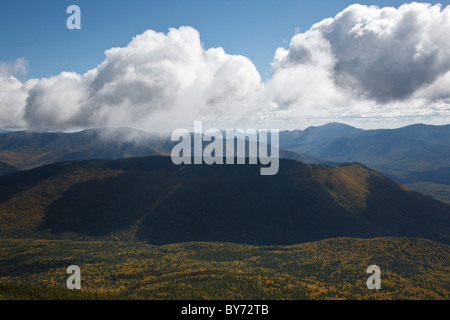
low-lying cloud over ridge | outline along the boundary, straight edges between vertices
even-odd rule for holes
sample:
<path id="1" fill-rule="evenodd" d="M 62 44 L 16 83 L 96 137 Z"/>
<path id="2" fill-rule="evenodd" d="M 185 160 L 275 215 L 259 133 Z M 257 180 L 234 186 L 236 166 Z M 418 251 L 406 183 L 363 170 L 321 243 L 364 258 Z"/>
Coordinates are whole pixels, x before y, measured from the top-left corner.
<path id="1" fill-rule="evenodd" d="M 168 131 L 181 126 L 188 127 L 195 120 L 209 121 L 217 126 L 230 125 L 256 126 L 261 125 L 291 128 L 329 121 L 344 121 L 356 124 L 381 122 L 385 126 L 414 122 L 449 123 L 450 116 L 450 7 L 432 6 L 428 4 L 412 3 L 396 8 L 380 8 L 353 4 L 333 18 L 326 19 L 314 25 L 308 31 L 294 35 L 288 49 L 280 48 L 276 51 L 272 65 L 273 75 L 267 83 L 263 84 L 260 75 L 251 61 L 246 57 L 228 54 L 221 48 L 203 49 L 198 31 L 190 27 L 173 28 L 166 34 L 149 30 L 135 37 L 126 47 L 109 49 L 105 52 L 106 58 L 99 66 L 82 75 L 71 72 L 65 72 L 50 78 L 32 79 L 22 83 L 14 74 L 26 72 L 26 60 L 20 59 L 14 62 L 0 63 L 0 128 L 20 127 L 41 130 L 67 130 L 78 128 L 105 126 L 130 126 L 153 131 Z"/>

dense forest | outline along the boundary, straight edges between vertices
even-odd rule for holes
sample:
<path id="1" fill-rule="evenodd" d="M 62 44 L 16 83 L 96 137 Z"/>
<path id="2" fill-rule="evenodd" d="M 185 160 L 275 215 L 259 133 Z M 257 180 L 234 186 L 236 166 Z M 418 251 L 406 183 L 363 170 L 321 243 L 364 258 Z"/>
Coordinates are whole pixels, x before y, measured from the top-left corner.
<path id="1" fill-rule="evenodd" d="M 113 240 L 107 241 L 19 240 L 0 240 L 0 299 L 240 299 L 446 299 L 450 299 L 450 285 L 449 246 L 428 240 L 401 238 L 356 239 L 350 238 L 338 238 L 290 246 L 253 246 L 242 244 L 201 242 L 156 246 L 141 242 Z M 67 267 L 74 264 L 80 266 L 82 289 L 72 291 L 66 288 Z M 367 279 L 366 268 L 374 263 L 381 268 L 381 290 L 368 290 L 366 284 Z"/>

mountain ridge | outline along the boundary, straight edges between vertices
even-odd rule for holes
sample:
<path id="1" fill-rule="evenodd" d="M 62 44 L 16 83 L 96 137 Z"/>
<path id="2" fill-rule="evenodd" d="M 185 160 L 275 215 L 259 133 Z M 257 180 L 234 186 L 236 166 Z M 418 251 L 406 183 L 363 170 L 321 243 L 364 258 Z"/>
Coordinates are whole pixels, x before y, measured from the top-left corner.
<path id="1" fill-rule="evenodd" d="M 21 170 L 26 170 L 54 163 L 75 160 L 106 159 L 118 159 L 136 157 L 155 156 L 160 155 L 165 156 L 170 155 L 172 148 L 178 143 L 170 141 L 170 136 L 146 133 L 140 130 L 128 128 L 95 128 L 73 133 L 53 132 L 45 132 L 41 133 L 22 131 L 6 133 L 0 136 L 0 160 L 9 164 Z M 336 166 L 337 163 L 294 151 L 280 150 L 280 156 L 289 159 L 310 163 L 322 163 Z"/>
<path id="2" fill-rule="evenodd" d="M 301 243 L 342 236 L 371 238 L 385 236 L 420 237 L 450 244 L 450 206 L 412 191 L 360 164 L 347 163 L 336 167 L 324 165 L 310 165 L 281 158 L 279 174 L 268 177 L 260 176 L 258 165 L 173 165 L 169 157 L 150 157 L 113 160 L 91 160 L 64 162 L 0 177 L 0 222 L 3 227 L 0 231 L 0 238 L 65 238 L 82 239 L 114 236 L 125 239 L 138 239 L 157 244 L 198 241 L 218 241 L 272 245 Z"/>

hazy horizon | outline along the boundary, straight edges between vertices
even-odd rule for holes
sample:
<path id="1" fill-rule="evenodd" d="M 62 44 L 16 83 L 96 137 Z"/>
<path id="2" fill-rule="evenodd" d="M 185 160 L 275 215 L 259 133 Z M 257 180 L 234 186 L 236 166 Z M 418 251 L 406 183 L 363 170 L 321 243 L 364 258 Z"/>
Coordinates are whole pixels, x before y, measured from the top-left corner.
<path id="1" fill-rule="evenodd" d="M 55 130 L 31 130 L 24 128 L 18 129 L 16 128 L 12 129 L 8 129 L 0 128 L 0 135 L 2 131 L 7 132 L 21 132 L 44 133 L 76 133 L 91 130 L 105 129 L 106 130 L 129 129 L 140 131 L 150 134 L 155 134 L 164 136 L 173 133 L 170 131 L 148 131 L 143 129 L 131 127 L 121 126 L 115 127 L 96 127 L 77 129 L 63 131 Z M 330 124 L 339 124 L 349 126 L 360 129 L 368 131 L 373 130 L 392 130 L 399 129 L 411 126 L 419 125 L 432 126 L 446 126 L 450 125 L 450 123 L 446 124 L 413 123 L 401 126 L 391 127 L 382 127 L 366 128 L 352 125 L 342 122 L 329 122 L 323 124 L 317 125 L 313 125 L 302 128 L 280 129 L 280 132 L 306 131 L 309 128 L 326 126 Z M 221 130 L 232 129 L 272 129 L 270 128 L 256 128 L 244 127 L 234 128 L 228 127 L 218 128 L 209 126 L 204 128 L 204 132 L 207 129 L 217 129 Z M 192 124 L 191 126 L 186 127 L 188 130 L 193 128 Z M 274 129 L 279 129 L 277 128 L 271 128 Z"/>

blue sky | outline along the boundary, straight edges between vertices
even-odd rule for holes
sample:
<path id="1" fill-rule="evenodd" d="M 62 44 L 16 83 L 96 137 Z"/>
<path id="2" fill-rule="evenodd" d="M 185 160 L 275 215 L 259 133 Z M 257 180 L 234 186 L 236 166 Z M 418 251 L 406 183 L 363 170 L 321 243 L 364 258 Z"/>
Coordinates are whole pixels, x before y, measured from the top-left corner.
<path id="1" fill-rule="evenodd" d="M 104 51 L 112 47 L 125 46 L 131 41 L 132 37 L 148 29 L 166 33 L 168 28 L 186 25 L 193 26 L 199 31 L 205 48 L 216 47 L 223 47 L 227 53 L 244 55 L 254 63 L 264 80 L 270 79 L 271 71 L 270 65 L 277 47 L 288 47 L 290 40 L 296 31 L 304 32 L 313 24 L 325 18 L 332 17 L 356 1 L 338 0 L 304 1 L 300 0 L 232 0 L 221 1 L 213 0 L 175 0 L 159 1 L 137 0 L 128 1 L 120 0 L 45 0 L 41 1 L 19 0 L 5 0 L 0 2 L 0 61 L 9 61 L 19 58 L 24 58 L 29 62 L 27 78 L 38 78 L 52 76 L 64 71 L 73 71 L 81 73 L 95 67 L 104 60 Z M 82 13 L 82 30 L 67 30 L 66 25 L 66 8 L 73 3 L 81 7 Z M 357 2 L 369 5 L 398 7 L 403 1 L 370 0 Z M 429 1 L 428 2 L 445 4 L 449 1 Z"/>

